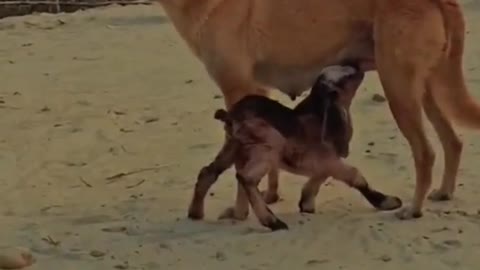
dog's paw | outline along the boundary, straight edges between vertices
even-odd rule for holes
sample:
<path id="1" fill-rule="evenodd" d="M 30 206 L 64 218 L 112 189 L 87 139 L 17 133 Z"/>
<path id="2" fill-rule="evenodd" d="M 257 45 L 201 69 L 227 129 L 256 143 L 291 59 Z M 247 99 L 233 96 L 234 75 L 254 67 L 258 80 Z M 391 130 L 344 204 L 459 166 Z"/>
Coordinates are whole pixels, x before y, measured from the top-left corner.
<path id="1" fill-rule="evenodd" d="M 452 193 L 440 190 L 434 190 L 429 194 L 428 199 L 432 201 L 448 201 L 452 199 L 453 198 L 453 194 Z"/>
<path id="2" fill-rule="evenodd" d="M 422 217 L 423 215 L 421 211 L 422 210 L 416 210 L 414 209 L 410 206 L 405 206 L 397 211 L 395 214 L 396 217 L 401 220 L 407 220 L 416 219 Z"/>
<path id="3" fill-rule="evenodd" d="M 233 207 L 228 207 L 220 214 L 218 218 L 219 220 L 226 219 L 238 220 L 242 221 L 247 219 L 248 215 L 248 211 L 246 212 L 241 213 L 237 213 L 236 209 Z"/>
<path id="4" fill-rule="evenodd" d="M 273 204 L 279 201 L 280 199 L 279 195 L 276 193 L 270 192 L 267 190 L 263 191 L 261 191 L 261 194 L 266 204 Z"/>

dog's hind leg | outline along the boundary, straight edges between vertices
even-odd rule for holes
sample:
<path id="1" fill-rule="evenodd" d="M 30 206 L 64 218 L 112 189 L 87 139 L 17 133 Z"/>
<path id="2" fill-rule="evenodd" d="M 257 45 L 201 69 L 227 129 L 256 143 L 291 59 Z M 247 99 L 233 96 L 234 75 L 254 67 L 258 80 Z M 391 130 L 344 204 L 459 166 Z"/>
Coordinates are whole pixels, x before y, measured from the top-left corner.
<path id="1" fill-rule="evenodd" d="M 435 201 L 442 201 L 449 200 L 453 197 L 461 156 L 463 144 L 461 140 L 455 131 L 450 121 L 444 113 L 440 109 L 437 103 L 432 97 L 432 91 L 434 91 L 440 87 L 446 87 L 446 84 L 442 83 L 441 79 L 432 78 L 434 79 L 429 80 L 427 92 L 424 99 L 424 107 L 427 117 L 431 122 L 435 130 L 438 135 L 444 150 L 444 170 L 440 188 L 432 191 L 429 196 L 429 199 Z"/>
<path id="2" fill-rule="evenodd" d="M 188 217 L 192 219 L 202 219 L 204 216 L 204 205 L 205 197 L 211 187 L 217 180 L 220 175 L 234 164 L 235 158 L 238 148 L 238 143 L 233 139 L 229 139 L 227 138 L 222 148 L 215 158 L 213 162 L 202 168 L 198 175 L 194 189 L 194 193 L 188 211 Z"/>
<path id="3" fill-rule="evenodd" d="M 441 13 L 434 1 L 426 1 L 406 0 L 402 1 L 392 0 L 378 1 L 374 26 L 375 56 L 378 73 L 391 111 L 399 129 L 408 142 L 413 156 L 416 173 L 416 182 L 414 195 L 411 205 L 404 207 L 395 214 L 399 219 L 410 219 L 422 216 L 422 209 L 432 181 L 432 171 L 435 158 L 435 154 L 425 132 L 422 114 L 423 101 L 426 91 L 427 80 L 444 53 L 446 39 Z"/>
<path id="4" fill-rule="evenodd" d="M 423 82 L 420 78 L 413 76 L 405 76 L 402 70 L 389 74 L 389 71 L 383 70 L 380 73 L 382 84 L 393 116 L 400 130 L 409 143 L 413 155 L 416 172 L 416 183 L 414 197 L 411 205 L 403 208 L 397 213 L 397 217 L 401 219 L 408 219 L 421 217 L 423 204 L 432 182 L 432 172 L 435 156 L 431 145 L 425 133 L 422 116 L 421 100 L 416 98 L 417 95 L 423 96 L 424 91 Z"/>

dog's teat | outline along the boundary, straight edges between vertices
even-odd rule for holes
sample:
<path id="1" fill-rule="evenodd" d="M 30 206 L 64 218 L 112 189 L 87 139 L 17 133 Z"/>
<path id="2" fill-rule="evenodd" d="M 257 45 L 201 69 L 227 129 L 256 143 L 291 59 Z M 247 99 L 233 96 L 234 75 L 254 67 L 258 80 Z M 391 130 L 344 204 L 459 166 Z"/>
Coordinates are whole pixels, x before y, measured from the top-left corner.
<path id="1" fill-rule="evenodd" d="M 332 65 L 334 66 L 329 66 L 324 68 L 321 72 L 320 77 L 325 83 L 336 85 L 346 77 L 352 76 L 358 73 L 360 71 L 355 68 L 355 67 L 348 65 Z"/>

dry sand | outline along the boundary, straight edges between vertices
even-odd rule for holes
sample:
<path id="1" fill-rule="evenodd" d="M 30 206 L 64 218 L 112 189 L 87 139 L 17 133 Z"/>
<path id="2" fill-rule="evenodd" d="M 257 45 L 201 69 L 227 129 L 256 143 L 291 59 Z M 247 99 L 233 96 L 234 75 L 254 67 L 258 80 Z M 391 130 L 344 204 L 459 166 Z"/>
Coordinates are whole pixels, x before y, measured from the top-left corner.
<path id="1" fill-rule="evenodd" d="M 30 269 L 60 270 L 151 269 L 377 269 L 477 269 L 480 262 L 480 190 L 478 162 L 480 157 L 479 133 L 462 130 L 465 146 L 455 201 L 443 203 L 426 202 L 424 218 L 413 221 L 397 221 L 392 214 L 375 212 L 359 194 L 339 183 L 332 183 L 322 189 L 317 201 L 318 214 L 301 216 L 296 206 L 303 179 L 282 173 L 281 194 L 284 200 L 271 208 L 290 225 L 290 231 L 271 233 L 261 227 L 253 215 L 246 221 L 233 224 L 215 220 L 221 210 L 233 203 L 235 184 L 231 170 L 213 188 L 207 201 L 205 221 L 193 222 L 186 219 L 186 210 L 198 169 L 212 159 L 222 142 L 222 127 L 212 117 L 214 110 L 223 106 L 219 92 L 197 61 L 192 56 L 158 6 L 146 7 L 111 7 L 66 15 L 36 15 L 0 21 L 1 126 L 0 143 L 0 247 L 21 246 L 31 249 L 37 261 Z M 373 185 L 386 192 L 397 194 L 407 202 L 411 197 L 414 185 L 412 163 L 408 146 L 396 127 L 386 104 L 372 101 L 372 94 L 382 93 L 376 74 L 369 74 L 353 105 L 355 130 L 350 161 L 362 169 Z M 480 1 L 464 1 L 469 30 L 465 68 L 470 89 L 480 100 Z M 435 186 L 439 184 L 443 161 L 441 147 L 429 129 L 437 150 Z M 106 179 L 111 176 L 146 168 L 147 170 L 123 177 Z M 291 105 L 287 98 L 275 92 L 276 97 Z"/>

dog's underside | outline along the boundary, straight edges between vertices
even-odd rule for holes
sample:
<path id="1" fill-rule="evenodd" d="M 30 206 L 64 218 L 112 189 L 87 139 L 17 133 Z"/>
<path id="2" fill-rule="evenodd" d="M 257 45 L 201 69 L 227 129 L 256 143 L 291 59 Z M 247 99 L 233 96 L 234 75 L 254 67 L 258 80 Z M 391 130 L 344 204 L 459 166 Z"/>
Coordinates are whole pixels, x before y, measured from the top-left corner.
<path id="1" fill-rule="evenodd" d="M 201 60 L 209 74 L 223 92 L 227 109 L 247 94 L 267 95 L 270 89 L 277 89 L 291 96 L 298 95 L 311 86 L 322 68 L 331 65 L 347 62 L 356 62 L 365 70 L 377 71 L 392 113 L 399 128 L 411 147 L 416 173 L 416 184 L 412 203 L 397 211 L 397 217 L 404 219 L 420 217 L 425 199 L 431 185 L 435 154 L 425 133 L 422 116 L 423 109 L 440 138 L 445 153 L 445 167 L 442 182 L 439 189 L 433 191 L 429 197 L 433 200 L 447 200 L 453 197 L 462 148 L 462 143 L 454 129 L 453 122 L 472 128 L 480 129 L 480 107 L 471 97 L 466 88 L 463 71 L 463 59 L 465 28 L 464 16 L 457 0 L 304 0 L 300 1 L 278 0 L 159 0 L 179 33 L 197 57 Z M 237 196 L 235 206 L 225 210 L 221 217 L 245 219 L 250 211 L 243 187 L 237 185 Z M 266 195 L 277 196 L 278 182 L 278 170 L 272 169 L 269 174 L 269 186 Z"/>

